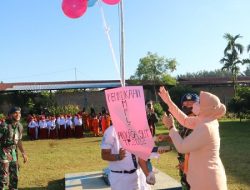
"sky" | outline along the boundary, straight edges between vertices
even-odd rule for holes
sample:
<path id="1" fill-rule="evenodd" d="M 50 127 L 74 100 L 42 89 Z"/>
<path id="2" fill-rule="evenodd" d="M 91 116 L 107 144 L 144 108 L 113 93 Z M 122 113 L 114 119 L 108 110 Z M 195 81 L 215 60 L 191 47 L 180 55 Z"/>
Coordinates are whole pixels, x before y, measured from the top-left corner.
<path id="1" fill-rule="evenodd" d="M 119 80 L 120 76 L 113 62 L 111 51 L 105 31 L 100 8 L 104 9 L 105 19 L 108 25 L 113 48 L 119 62 L 119 21 L 118 6 L 101 3 L 88 8 L 84 15 L 77 19 L 71 19 L 64 14 L 61 7 L 63 0 L 0 0 L 0 64 L 1 68 L 0 81 L 5 82 L 36 82 L 59 81 L 90 80 Z M 237 41 L 246 47 L 250 42 L 250 0 L 191 0 L 187 1 L 181 0 L 123 0 L 124 8 L 125 55 L 125 79 L 129 79 L 136 71 L 140 59 L 146 56 L 148 51 L 169 58 L 175 58 L 178 64 L 177 70 L 170 74 L 174 76 L 204 70 L 211 71 L 222 67 L 219 61 L 223 56 L 223 51 L 227 43 L 223 36 L 226 32 L 235 35 L 239 34 L 243 37 Z M 242 57 L 250 57 L 246 52 Z M 245 70 L 243 66 L 241 71 Z"/>

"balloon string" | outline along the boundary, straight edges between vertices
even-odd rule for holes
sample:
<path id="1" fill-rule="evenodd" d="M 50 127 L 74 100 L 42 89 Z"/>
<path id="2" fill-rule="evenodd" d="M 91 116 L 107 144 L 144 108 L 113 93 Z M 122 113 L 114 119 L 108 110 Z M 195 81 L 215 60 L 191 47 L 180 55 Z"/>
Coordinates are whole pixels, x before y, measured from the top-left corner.
<path id="1" fill-rule="evenodd" d="M 119 76 L 120 76 L 120 81 L 122 87 L 123 85 L 119 69 L 117 61 L 114 50 L 112 43 L 112 41 L 109 33 L 110 31 L 110 30 L 107 24 L 107 20 L 106 22 L 104 11 L 101 5 L 100 0 L 98 0 L 98 4 L 100 8 L 102 19 L 104 27 L 105 34 L 106 34 L 108 39 L 109 45 L 111 51 L 113 63 L 115 64 L 115 67 Z"/>

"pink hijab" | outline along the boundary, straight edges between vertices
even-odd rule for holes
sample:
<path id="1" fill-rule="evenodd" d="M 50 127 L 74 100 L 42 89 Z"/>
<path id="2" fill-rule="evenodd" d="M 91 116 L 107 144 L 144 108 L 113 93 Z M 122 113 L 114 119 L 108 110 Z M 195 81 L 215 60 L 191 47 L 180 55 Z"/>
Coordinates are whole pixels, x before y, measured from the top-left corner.
<path id="1" fill-rule="evenodd" d="M 225 115 L 226 111 L 226 109 L 225 105 L 221 103 L 218 97 L 208 92 L 201 91 L 200 94 L 200 112 L 199 117 L 207 118 L 218 119 Z"/>

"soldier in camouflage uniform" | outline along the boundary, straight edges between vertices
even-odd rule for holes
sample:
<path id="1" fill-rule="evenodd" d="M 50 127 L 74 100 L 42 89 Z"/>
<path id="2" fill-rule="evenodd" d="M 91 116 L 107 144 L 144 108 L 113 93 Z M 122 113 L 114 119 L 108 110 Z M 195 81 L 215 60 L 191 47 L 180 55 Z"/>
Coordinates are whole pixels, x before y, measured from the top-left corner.
<path id="1" fill-rule="evenodd" d="M 181 178 L 180 181 L 182 185 L 182 189 L 184 190 L 188 190 L 190 189 L 190 185 L 188 183 L 186 179 L 186 173 L 188 162 L 188 158 L 189 154 L 184 154 L 178 153 L 178 157 L 179 164 L 178 169 L 179 167 L 179 174 Z M 186 115 L 191 116 L 193 115 L 192 110 L 193 105 L 194 103 L 199 101 L 199 98 L 197 94 L 191 93 L 187 93 L 182 97 L 181 102 L 182 110 Z M 184 138 L 188 136 L 192 131 L 191 129 L 186 128 L 182 126 L 179 126 L 179 133 L 182 138 Z"/>
<path id="2" fill-rule="evenodd" d="M 4 190 L 8 186 L 9 190 L 13 190 L 17 189 L 18 181 L 18 157 L 17 152 L 18 154 L 17 148 L 17 146 L 22 154 L 22 156 L 25 164 L 26 160 L 27 162 L 27 157 L 24 151 L 21 139 L 22 139 L 22 134 L 23 128 L 20 122 L 19 123 L 21 116 L 21 109 L 18 107 L 13 107 L 9 112 L 9 117 L 4 124 L 0 126 L 0 181 L 0 190 Z"/>

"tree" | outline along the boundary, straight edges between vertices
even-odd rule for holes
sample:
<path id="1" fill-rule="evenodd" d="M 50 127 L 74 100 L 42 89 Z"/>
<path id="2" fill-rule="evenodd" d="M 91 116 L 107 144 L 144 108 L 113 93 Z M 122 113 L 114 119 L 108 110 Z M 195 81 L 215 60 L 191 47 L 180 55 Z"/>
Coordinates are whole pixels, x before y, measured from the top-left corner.
<path id="1" fill-rule="evenodd" d="M 130 77 L 130 80 L 139 81 L 153 81 L 154 85 L 155 98 L 156 97 L 157 98 L 155 86 L 157 82 L 159 82 L 164 83 L 170 81 L 172 85 L 174 80 L 175 82 L 176 80 L 172 78 L 171 77 L 168 73 L 168 71 L 172 72 L 176 69 L 177 63 L 175 59 L 168 59 L 162 56 L 159 56 L 155 53 L 148 52 L 147 55 L 139 60 L 139 64 L 135 73 L 135 74 Z"/>
<path id="2" fill-rule="evenodd" d="M 242 60 L 245 62 L 243 63 L 248 63 L 249 65 L 247 68 L 248 72 L 250 68 L 250 56 L 249 54 L 249 58 L 247 59 Z M 250 53 L 250 43 L 247 47 L 247 52 L 249 52 Z M 250 74 L 247 75 L 250 76 Z"/>
<path id="3" fill-rule="evenodd" d="M 246 63 L 250 64 L 250 54 L 249 57 L 248 59 L 244 59 L 244 63 Z M 247 52 L 249 52 L 250 53 L 250 43 L 247 47 Z"/>
<path id="4" fill-rule="evenodd" d="M 237 94 L 229 103 L 228 106 L 228 110 L 237 114 L 237 118 L 238 116 L 240 119 L 240 120 L 245 116 L 249 115 L 250 111 L 250 87 L 238 87 Z"/>
<path id="5" fill-rule="evenodd" d="M 249 65 L 244 72 L 245 76 L 250 76 L 250 65 Z"/>
<path id="6" fill-rule="evenodd" d="M 237 77 L 240 72 L 239 64 L 244 64 L 245 62 L 245 61 L 240 59 L 239 55 L 243 53 L 244 47 L 240 43 L 236 43 L 236 40 L 242 37 L 240 34 L 233 36 L 231 34 L 227 33 L 224 36 L 224 37 L 228 42 L 226 47 L 224 50 L 224 57 L 219 61 L 223 64 L 222 70 L 226 70 L 231 72 L 234 91 L 234 96 L 236 96 L 236 91 Z"/>
<path id="7" fill-rule="evenodd" d="M 201 78 L 218 77 L 227 77 L 231 76 L 231 72 L 225 70 L 217 69 L 213 70 L 215 71 L 206 71 L 204 70 L 196 72 L 190 73 L 189 72 L 185 74 L 179 75 L 178 74 L 177 78 Z"/>
<path id="8" fill-rule="evenodd" d="M 171 85 L 175 86 L 177 83 L 175 78 L 173 78 L 170 74 L 166 74 L 162 76 L 162 82 L 165 84 Z"/>
<path id="9" fill-rule="evenodd" d="M 175 59 L 166 59 L 165 57 L 161 57 L 156 54 L 157 53 L 154 54 L 150 52 L 148 52 L 147 55 L 139 60 L 139 64 L 135 73 L 135 74 L 130 77 L 130 79 L 143 80 L 150 80 L 161 81 L 164 75 L 168 70 L 171 72 L 172 72 L 177 69 L 176 68 L 177 63 Z"/>

